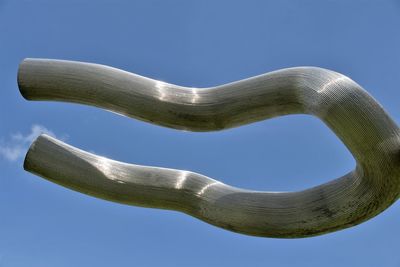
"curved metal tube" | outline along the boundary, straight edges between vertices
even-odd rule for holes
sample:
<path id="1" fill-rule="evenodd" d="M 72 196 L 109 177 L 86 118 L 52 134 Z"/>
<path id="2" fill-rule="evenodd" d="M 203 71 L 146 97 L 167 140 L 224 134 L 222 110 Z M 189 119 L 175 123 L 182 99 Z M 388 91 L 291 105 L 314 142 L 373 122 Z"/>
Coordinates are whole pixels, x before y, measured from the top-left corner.
<path id="1" fill-rule="evenodd" d="M 214 225 L 233 231 L 250 235 L 287 238 L 319 235 L 356 225 L 375 216 L 387 208 L 400 197 L 400 143 L 398 127 L 377 102 L 355 82 L 345 76 L 329 70 L 312 67 L 301 67 L 280 70 L 232 83 L 204 89 L 182 87 L 154 80 L 102 65 L 57 60 L 35 59 L 26 59 L 19 65 L 18 82 L 22 96 L 30 100 L 52 100 L 73 102 L 96 106 L 159 125 L 192 131 L 212 131 L 230 128 L 282 115 L 301 113 L 317 116 L 340 138 L 356 159 L 357 165 L 354 171 L 328 183 L 302 191 L 277 193 L 253 191 L 232 187 L 199 174 L 186 171 L 134 165 L 118 162 L 88 153 L 43 135 L 34 142 L 26 156 L 24 168 L 51 181 L 84 193 L 112 201 L 133 205 L 181 211 Z"/>

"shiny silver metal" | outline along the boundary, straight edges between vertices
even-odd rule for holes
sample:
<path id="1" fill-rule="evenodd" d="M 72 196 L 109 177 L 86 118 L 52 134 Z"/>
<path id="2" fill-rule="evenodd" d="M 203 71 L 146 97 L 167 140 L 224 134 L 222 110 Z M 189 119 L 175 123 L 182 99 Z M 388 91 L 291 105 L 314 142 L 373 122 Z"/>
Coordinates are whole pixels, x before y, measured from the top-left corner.
<path id="1" fill-rule="evenodd" d="M 30 100 L 49 100 L 73 102 L 96 106 L 155 124 L 173 128 L 194 131 L 212 131 L 226 129 L 278 116 L 300 113 L 313 115 L 321 119 L 342 141 L 352 153 L 357 163 L 353 171 L 331 182 L 299 192 L 269 192 L 251 191 L 233 187 L 196 173 L 186 171 L 134 165 L 115 161 L 85 152 L 43 134 L 33 143 L 27 154 L 24 165 L 26 170 L 69 188 L 100 198 L 125 204 L 181 211 L 214 225 L 233 231 L 249 235 L 286 238 L 314 236 L 350 227 L 372 218 L 387 208 L 400 197 L 400 145 L 399 130 L 396 124 L 370 95 L 351 79 L 333 71 L 314 67 L 299 67 L 280 70 L 236 82 L 209 88 L 188 88 L 157 81 L 103 65 L 66 61 L 42 59 L 26 59 L 19 65 L 18 82 L 22 96 Z"/>

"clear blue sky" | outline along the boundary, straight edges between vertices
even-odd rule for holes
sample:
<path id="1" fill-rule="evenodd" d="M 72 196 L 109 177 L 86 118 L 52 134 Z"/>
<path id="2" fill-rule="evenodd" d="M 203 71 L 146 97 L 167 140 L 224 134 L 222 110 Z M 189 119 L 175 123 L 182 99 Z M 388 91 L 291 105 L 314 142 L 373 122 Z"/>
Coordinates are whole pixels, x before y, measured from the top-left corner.
<path id="1" fill-rule="evenodd" d="M 166 129 L 124 117 L 102 110 L 75 104 L 48 102 L 28 102 L 20 96 L 16 83 L 18 63 L 25 57 L 55 58 L 101 63 L 171 83 L 195 87 L 212 86 L 291 66 L 318 66 L 341 72 L 358 82 L 380 102 L 396 121 L 400 122 L 400 4 L 399 0 L 373 1 L 309 1 L 227 1 L 163 1 L 110 1 L 45 0 L 29 1 L 0 0 L 0 266 L 41 266 L 248 266 L 327 266 L 400 267 L 399 241 L 400 203 L 395 204 L 376 218 L 353 228 L 313 238 L 286 240 L 245 236 L 220 229 L 178 212 L 125 206 L 93 198 L 61 187 L 23 171 L 22 164 L 24 154 L 32 139 L 38 132 L 49 131 L 73 145 L 114 159 L 132 163 L 189 170 L 201 173 L 229 184 L 251 189 L 278 191 L 298 190 L 323 183 L 342 175 L 354 168 L 355 162 L 348 150 L 318 119 L 303 115 L 282 117 L 216 133 L 192 133 Z"/>

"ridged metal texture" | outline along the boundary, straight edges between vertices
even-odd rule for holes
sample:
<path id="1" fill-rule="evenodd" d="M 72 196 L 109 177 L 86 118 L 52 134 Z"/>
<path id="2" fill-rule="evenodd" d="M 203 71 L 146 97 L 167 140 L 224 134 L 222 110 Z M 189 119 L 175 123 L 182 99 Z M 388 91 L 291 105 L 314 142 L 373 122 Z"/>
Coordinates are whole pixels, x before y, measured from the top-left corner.
<path id="1" fill-rule="evenodd" d="M 26 170 L 74 190 L 111 201 L 138 206 L 176 210 L 186 213 L 214 225 L 233 231 L 250 235 L 286 238 L 305 237 L 327 233 L 356 225 L 375 216 L 386 209 L 399 198 L 400 186 L 400 147 L 399 130 L 396 124 L 373 98 L 357 84 L 347 77 L 333 71 L 314 67 L 299 67 L 280 70 L 236 82 L 209 88 L 187 88 L 154 80 L 102 65 L 68 61 L 41 59 L 26 59 L 19 65 L 18 82 L 21 93 L 26 99 L 64 101 L 96 106 L 158 125 L 191 131 L 216 131 L 288 114 L 310 114 L 319 118 L 340 138 L 356 159 L 356 168 L 351 172 L 331 182 L 302 191 L 281 193 L 252 191 L 233 187 L 199 174 L 187 171 L 134 165 L 115 161 L 85 152 L 45 135 L 40 136 L 32 145 L 27 154 L 24 165 Z"/>

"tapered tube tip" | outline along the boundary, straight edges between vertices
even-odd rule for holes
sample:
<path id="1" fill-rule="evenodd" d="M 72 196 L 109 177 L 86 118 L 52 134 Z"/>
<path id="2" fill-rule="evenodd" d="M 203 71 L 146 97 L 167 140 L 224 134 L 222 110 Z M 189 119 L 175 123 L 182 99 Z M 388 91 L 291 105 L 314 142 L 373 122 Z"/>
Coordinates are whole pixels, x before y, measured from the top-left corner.
<path id="1" fill-rule="evenodd" d="M 32 63 L 34 60 L 29 58 L 25 58 L 27 59 L 22 60 L 18 67 L 17 82 L 19 90 L 21 94 L 26 100 L 30 100 L 29 94 L 30 88 L 29 76 L 32 76 L 32 74 L 29 74 Z"/>
<path id="2" fill-rule="evenodd" d="M 33 159 L 35 158 L 35 155 L 38 144 L 40 147 L 40 143 L 41 143 L 45 142 L 51 137 L 45 134 L 42 134 L 36 138 L 30 146 L 26 154 L 24 159 L 23 166 L 24 170 L 31 172 L 32 172 L 34 163 Z"/>

